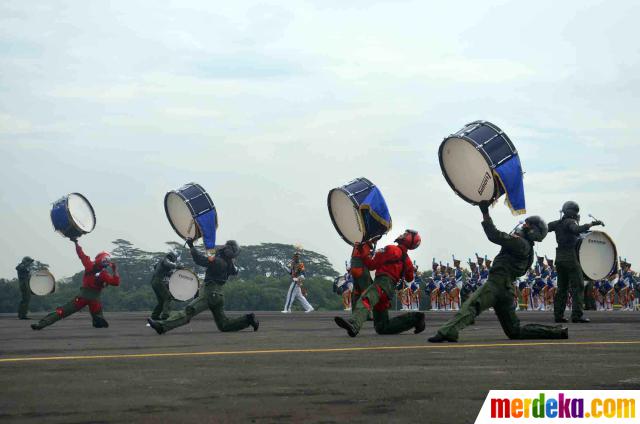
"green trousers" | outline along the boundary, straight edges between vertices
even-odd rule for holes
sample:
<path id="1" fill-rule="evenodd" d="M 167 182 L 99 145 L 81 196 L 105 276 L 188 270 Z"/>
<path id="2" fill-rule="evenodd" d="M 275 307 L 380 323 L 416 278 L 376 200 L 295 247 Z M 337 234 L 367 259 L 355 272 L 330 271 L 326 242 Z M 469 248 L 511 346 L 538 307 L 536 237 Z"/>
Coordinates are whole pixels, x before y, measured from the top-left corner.
<path id="1" fill-rule="evenodd" d="M 372 284 L 372 280 L 369 271 L 366 269 L 362 276 L 354 280 L 352 294 L 351 292 L 351 296 L 352 314 L 356 304 L 363 294 Z M 370 313 L 368 320 L 372 319 Z"/>
<path id="2" fill-rule="evenodd" d="M 211 311 L 215 322 L 218 329 L 223 332 L 231 332 L 241 330 L 250 326 L 249 315 L 244 315 L 240 317 L 231 319 L 226 316 L 224 312 L 224 297 L 222 291 L 222 286 L 212 283 L 207 283 L 201 290 L 198 296 L 187 305 L 183 311 L 176 312 L 172 312 L 168 319 L 159 321 L 158 322 L 165 332 L 189 323 L 192 318 L 207 309 Z"/>
<path id="3" fill-rule="evenodd" d="M 582 269 L 577 259 L 573 260 L 560 260 L 556 262 L 556 267 L 558 275 L 557 282 L 557 288 L 554 300 L 554 315 L 556 319 L 563 318 L 567 302 L 568 292 L 570 289 L 572 297 L 572 308 L 571 319 L 580 319 L 583 315 L 584 291 L 584 279 Z"/>
<path id="4" fill-rule="evenodd" d="M 77 296 L 72 300 L 59 307 L 54 311 L 42 318 L 37 324 L 40 328 L 44 328 L 83 309 L 85 306 L 89 306 L 93 326 L 97 328 L 107 328 L 110 324 L 105 320 L 100 299 L 100 292 L 89 289 L 82 288 Z"/>
<path id="5" fill-rule="evenodd" d="M 372 310 L 375 331 L 379 334 L 397 334 L 412 329 L 421 319 L 423 313 L 415 312 L 406 313 L 393 318 L 389 318 L 388 310 L 393 294 L 395 285 L 390 277 L 383 275 L 377 276 L 372 283 L 364 292 L 355 304 L 352 304 L 352 313 L 350 321 L 358 332 L 369 315 Z"/>
<path id="6" fill-rule="evenodd" d="M 589 310 L 597 310 L 596 304 L 596 300 L 593 293 L 594 287 L 594 281 L 590 281 L 585 285 L 584 292 L 584 309 Z"/>
<path id="7" fill-rule="evenodd" d="M 438 330 L 439 334 L 447 338 L 457 340 L 459 335 L 459 331 L 475 322 L 475 318 L 482 312 L 493 307 L 505 334 L 511 339 L 561 339 L 561 327 L 535 324 L 529 324 L 521 326 L 514 309 L 514 288 L 511 282 L 514 279 L 509 276 L 494 273 L 489 276 L 489 280 L 471 295 L 452 319 L 447 322 Z"/>
<path id="8" fill-rule="evenodd" d="M 18 317 L 21 319 L 26 319 L 28 314 L 29 303 L 31 298 L 31 292 L 28 280 L 19 280 L 19 287 L 21 294 L 21 299 L 18 310 Z"/>
<path id="9" fill-rule="evenodd" d="M 172 298 L 172 296 L 167 286 L 163 280 L 156 278 L 152 278 L 151 285 L 154 292 L 157 300 L 157 304 L 153 310 L 151 316 L 152 319 L 157 320 L 161 319 L 163 320 L 168 318 L 170 314 L 170 309 Z"/>

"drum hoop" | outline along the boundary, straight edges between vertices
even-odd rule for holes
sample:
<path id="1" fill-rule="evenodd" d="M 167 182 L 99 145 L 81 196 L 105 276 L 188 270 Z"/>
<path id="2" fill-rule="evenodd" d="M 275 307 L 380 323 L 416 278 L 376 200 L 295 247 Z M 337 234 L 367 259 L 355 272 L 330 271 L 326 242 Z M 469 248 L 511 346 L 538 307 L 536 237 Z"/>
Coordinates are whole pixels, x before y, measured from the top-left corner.
<path id="1" fill-rule="evenodd" d="M 53 275 L 48 269 L 44 268 L 43 269 L 37 270 L 32 273 L 32 277 L 35 273 L 43 272 L 45 273 L 53 279 L 53 288 L 51 292 L 47 293 L 48 294 L 46 295 L 55 293 L 57 284 L 56 283 L 55 277 Z M 31 289 L 31 279 L 30 277 L 29 284 L 29 289 L 32 295 L 36 296 L 40 296 L 38 294 L 34 293 Z"/>
<path id="2" fill-rule="evenodd" d="M 584 233 L 585 237 L 592 233 L 599 233 L 605 236 L 610 242 L 613 247 L 614 253 L 614 262 L 611 269 L 607 275 L 603 279 L 609 277 L 617 271 L 618 265 L 618 256 L 617 247 L 613 240 L 606 232 L 597 230 L 592 230 Z M 580 263 L 580 248 L 584 239 L 583 236 L 579 241 L 579 242 L 576 248 L 576 254 Z M 583 270 L 583 275 L 587 280 L 592 281 L 598 281 L 599 279 L 595 280 L 591 279 Z M 582 264 L 581 267 L 582 270 Z"/>
<path id="3" fill-rule="evenodd" d="M 358 221 L 361 228 L 365 228 L 360 212 L 359 207 L 355 202 L 352 195 L 342 188 L 345 186 L 340 187 L 331 189 L 327 197 L 327 204 L 331 220 L 336 230 L 342 239 L 349 245 L 354 246 L 354 243 L 348 239 L 346 237 L 339 228 L 336 222 L 331 205 L 331 196 L 334 191 L 340 191 L 348 195 L 347 196 L 356 207 Z M 356 181 L 355 179 L 347 184 L 348 185 L 352 182 Z M 363 179 L 364 180 L 370 183 L 370 181 Z"/>
<path id="4" fill-rule="evenodd" d="M 494 168 L 490 167 L 491 160 L 483 149 L 478 149 L 475 143 L 469 138 L 465 136 L 459 136 L 452 134 L 444 139 L 439 148 L 438 155 L 442 174 L 452 190 L 460 197 L 467 202 L 473 205 L 478 205 L 478 202 L 473 201 L 459 191 L 455 187 L 445 171 L 442 152 L 446 141 L 452 138 L 461 139 L 469 143 L 481 153 L 492 172 L 491 176 L 494 180 L 494 191 L 491 198 L 492 203 L 497 197 L 499 185 L 495 183 L 495 176 L 493 173 Z"/>
<path id="5" fill-rule="evenodd" d="M 88 199 L 80 193 L 74 192 L 69 194 L 65 198 L 66 202 L 65 207 L 69 221 L 74 228 L 78 231 L 83 234 L 88 234 L 88 232 L 80 228 L 75 222 L 73 218 L 69 209 L 69 197 L 72 195 L 76 195 L 82 198 L 88 205 L 90 210 L 93 217 L 94 225 L 91 231 L 96 227 L 97 222 L 94 209 Z"/>

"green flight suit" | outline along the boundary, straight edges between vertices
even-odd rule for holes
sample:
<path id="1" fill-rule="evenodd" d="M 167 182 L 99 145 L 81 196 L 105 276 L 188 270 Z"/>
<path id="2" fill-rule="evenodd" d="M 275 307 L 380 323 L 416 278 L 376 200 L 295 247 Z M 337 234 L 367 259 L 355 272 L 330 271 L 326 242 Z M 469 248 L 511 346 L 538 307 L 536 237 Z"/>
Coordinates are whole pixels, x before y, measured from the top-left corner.
<path id="1" fill-rule="evenodd" d="M 21 300 L 19 304 L 18 311 L 18 318 L 21 319 L 29 319 L 27 318 L 30 300 L 32 295 L 29 284 L 31 275 L 31 263 L 25 263 L 23 260 L 16 268 L 18 276 L 19 286 L 20 291 L 21 295 Z"/>
<path id="2" fill-rule="evenodd" d="M 157 300 L 157 304 L 153 310 L 151 316 L 153 320 L 165 319 L 169 318 L 171 302 L 173 298 L 168 288 L 167 282 L 165 280 L 172 270 L 176 268 L 176 264 L 172 262 L 165 256 L 155 267 L 151 282 L 151 285 Z"/>
<path id="3" fill-rule="evenodd" d="M 549 231 L 554 231 L 556 234 L 557 245 L 555 263 L 558 276 L 557 281 L 557 288 L 554 300 L 554 316 L 556 320 L 562 319 L 565 311 L 569 290 L 571 291 L 572 299 L 572 307 L 571 320 L 581 319 L 583 315 L 584 293 L 584 275 L 577 254 L 577 245 L 580 234 L 588 231 L 591 226 L 590 224 L 579 226 L 576 218 L 564 217 L 560 220 L 549 223 Z"/>
<path id="4" fill-rule="evenodd" d="M 472 294 L 453 318 L 443 325 L 437 332 L 442 336 L 451 340 L 457 340 L 459 336 L 459 331 L 475 322 L 475 318 L 482 312 L 493 307 L 505 334 L 511 339 L 560 339 L 562 332 L 560 326 L 552 326 L 533 324 L 521 325 L 514 308 L 514 288 L 513 281 L 524 274 L 533 262 L 533 243 L 522 238 L 498 231 L 490 218 L 481 222 L 488 240 L 502 247 L 492 264 L 487 282 Z"/>
<path id="5" fill-rule="evenodd" d="M 224 312 L 224 297 L 222 288 L 230 275 L 236 275 L 237 271 L 231 260 L 225 259 L 220 255 L 216 255 L 213 261 L 209 262 L 208 258 L 192 246 L 190 250 L 195 263 L 206 267 L 205 284 L 200 290 L 198 296 L 187 305 L 183 311 L 172 312 L 166 320 L 156 321 L 160 328 L 165 332 L 189 323 L 192 318 L 207 309 L 211 311 L 215 322 L 218 329 L 223 332 L 239 331 L 251 325 L 250 315 L 245 315 L 232 319 L 227 317 Z"/>
<path id="6" fill-rule="evenodd" d="M 351 294 L 351 298 L 352 312 L 353 312 L 354 307 L 360 298 L 367 288 L 371 286 L 372 280 L 369 269 L 365 267 L 365 266 L 361 258 L 356 257 L 352 257 L 350 265 L 352 269 L 355 268 L 362 268 L 363 272 L 361 276 L 357 278 L 353 277 L 353 289 Z"/>
<path id="7" fill-rule="evenodd" d="M 369 315 L 369 310 L 363 301 L 367 299 L 372 311 L 375 331 L 379 334 L 397 334 L 414 328 L 421 320 L 424 315 L 420 312 L 411 312 L 403 314 L 393 318 L 389 318 L 388 309 L 388 305 L 384 305 L 381 301 L 383 297 L 382 294 L 385 293 L 388 301 L 393 298 L 395 285 L 394 281 L 386 274 L 377 275 L 372 285 L 369 286 L 358 300 L 356 304 L 352 304 L 352 314 L 349 320 L 357 332 L 359 332 L 363 324 L 367 319 Z"/>

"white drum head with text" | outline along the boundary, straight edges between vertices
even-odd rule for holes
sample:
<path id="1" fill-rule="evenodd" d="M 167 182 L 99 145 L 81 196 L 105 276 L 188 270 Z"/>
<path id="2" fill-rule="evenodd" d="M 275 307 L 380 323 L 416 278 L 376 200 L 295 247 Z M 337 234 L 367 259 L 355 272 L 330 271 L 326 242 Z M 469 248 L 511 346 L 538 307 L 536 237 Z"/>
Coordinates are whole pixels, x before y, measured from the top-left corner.
<path id="1" fill-rule="evenodd" d="M 36 295 L 41 296 L 47 295 L 53 293 L 55 289 L 55 280 L 53 276 L 49 271 L 45 270 L 40 270 L 32 273 L 29 283 L 30 289 L 32 293 Z"/>
<path id="2" fill-rule="evenodd" d="M 193 218 L 189 208 L 182 197 L 175 193 L 172 192 L 167 195 L 166 204 L 167 213 L 172 224 L 178 233 L 185 239 L 189 238 L 196 239 L 199 235 L 197 225 Z"/>
<path id="3" fill-rule="evenodd" d="M 184 269 L 179 269 L 174 271 L 169 279 L 169 291 L 176 300 L 185 301 L 192 299 L 197 294 L 199 286 L 199 282 L 197 276 L 191 271 Z"/>
<path id="4" fill-rule="evenodd" d="M 600 280 L 605 278 L 610 275 L 614 267 L 616 260 L 616 249 L 614 243 L 606 233 L 598 231 L 592 231 L 585 236 L 582 240 L 578 251 L 579 259 L 583 272 L 587 277 L 593 280 Z"/>
<path id="5" fill-rule="evenodd" d="M 336 225 L 343 236 L 352 243 L 357 243 L 362 242 L 365 234 L 365 230 L 361 220 L 360 214 L 355 205 L 346 193 L 340 190 L 335 189 L 331 193 L 329 202 L 332 215 Z"/>
<path id="6" fill-rule="evenodd" d="M 83 231 L 89 233 L 95 228 L 96 222 L 94 212 L 90 204 L 83 196 L 73 193 L 68 196 L 67 204 L 69 212 L 75 224 Z"/>
<path id="7" fill-rule="evenodd" d="M 471 201 L 477 203 L 483 200 L 492 201 L 495 190 L 495 185 L 492 171 L 484 157 L 471 143 L 465 140 L 457 138 L 449 138 L 444 143 L 442 150 L 442 162 L 444 170 L 450 182 L 457 191 Z"/>

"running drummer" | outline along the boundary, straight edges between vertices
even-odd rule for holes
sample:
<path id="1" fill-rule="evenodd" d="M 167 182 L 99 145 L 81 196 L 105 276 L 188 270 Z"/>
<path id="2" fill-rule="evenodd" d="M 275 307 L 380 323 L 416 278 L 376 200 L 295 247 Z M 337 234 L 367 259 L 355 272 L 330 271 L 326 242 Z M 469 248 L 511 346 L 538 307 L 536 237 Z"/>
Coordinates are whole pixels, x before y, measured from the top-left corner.
<path id="1" fill-rule="evenodd" d="M 108 322 L 104 319 L 100 297 L 102 289 L 108 285 L 117 286 L 120 284 L 120 277 L 117 271 L 117 267 L 115 263 L 111 261 L 111 256 L 105 251 L 98 253 L 93 261 L 85 254 L 75 238 L 70 239 L 75 243 L 76 252 L 84 267 L 84 274 L 82 280 L 82 286 L 78 295 L 73 299 L 46 316 L 37 323 L 30 326 L 35 330 L 40 330 L 70 315 L 76 313 L 88 305 L 92 318 L 93 326 L 97 328 L 105 328 L 109 326 Z M 107 272 L 110 266 L 112 273 Z"/>
<path id="2" fill-rule="evenodd" d="M 205 281 L 204 287 L 200 291 L 197 297 L 188 304 L 183 311 L 172 313 L 167 320 L 156 320 L 149 318 L 148 323 L 159 335 L 189 323 L 192 318 L 207 309 L 211 311 L 217 328 L 223 332 L 231 332 L 238 331 L 251 326 L 255 332 L 260 325 L 253 312 L 236 318 L 228 318 L 225 314 L 223 288 L 229 277 L 238 273 L 234 260 L 238 256 L 240 248 L 235 240 L 228 240 L 224 246 L 218 246 L 215 256 L 206 256 L 198 251 L 193 244 L 193 239 L 187 239 L 191 254 L 195 263 L 206 268 Z"/>
<path id="3" fill-rule="evenodd" d="M 434 343 L 458 341 L 459 331 L 475 322 L 475 318 L 482 312 L 493 307 L 505 334 L 511 339 L 568 339 L 568 329 L 557 326 L 551 326 L 532 324 L 521 326 L 513 306 L 514 290 L 512 282 L 524 274 L 532 265 L 534 256 L 533 249 L 534 242 L 542 241 L 547 233 L 547 225 L 540 217 L 534 216 L 528 217 L 523 225 L 511 235 L 498 231 L 489 214 L 488 208 L 490 203 L 482 200 L 479 205 L 483 216 L 482 225 L 489 241 L 501 246 L 501 250 L 494 260 L 490 268 L 487 282 L 475 292 L 463 305 L 453 318 L 443 325 L 428 341 Z"/>
<path id="4" fill-rule="evenodd" d="M 154 272 L 151 281 L 151 285 L 157 300 L 157 304 L 151 314 L 151 318 L 155 320 L 166 319 L 169 317 L 172 296 L 167 286 L 166 279 L 177 266 L 177 255 L 173 252 L 168 252 L 156 265 L 154 268 Z"/>

